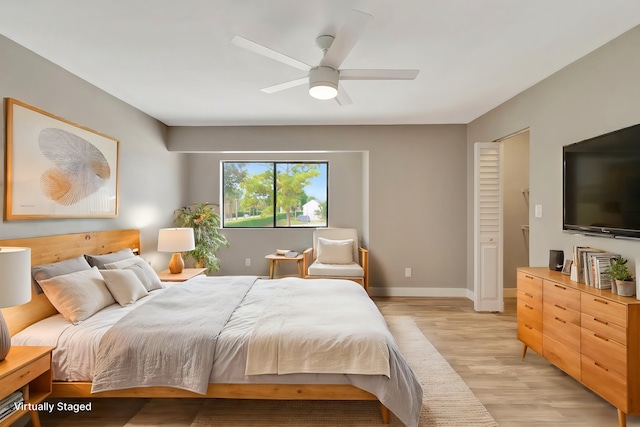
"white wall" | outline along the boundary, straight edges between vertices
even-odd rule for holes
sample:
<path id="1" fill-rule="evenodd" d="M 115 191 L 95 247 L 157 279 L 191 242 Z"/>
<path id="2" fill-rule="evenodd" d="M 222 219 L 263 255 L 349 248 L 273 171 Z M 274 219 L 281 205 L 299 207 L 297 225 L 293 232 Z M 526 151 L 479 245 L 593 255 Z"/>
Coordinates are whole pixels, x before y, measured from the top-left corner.
<path id="1" fill-rule="evenodd" d="M 563 249 L 569 259 L 573 245 L 586 245 L 618 252 L 631 260 L 631 266 L 640 258 L 640 242 L 635 240 L 609 239 L 568 234 L 562 232 L 562 146 L 625 127 L 640 123 L 640 56 L 637 51 L 640 44 L 640 26 L 612 41 L 475 120 L 468 125 L 467 166 L 472 171 L 472 146 L 475 141 L 492 141 L 524 128 L 530 127 L 530 266 L 548 266 L 548 249 Z M 470 261 L 473 248 L 467 245 L 468 288 L 472 290 L 473 284 Z M 536 203 L 543 205 L 543 218 L 533 218 L 533 208 Z M 468 173 L 467 200 L 472 200 L 471 173 Z M 472 230 L 472 212 L 467 213 L 467 229 Z"/>
<path id="2" fill-rule="evenodd" d="M 370 250 L 371 269 L 371 285 L 377 293 L 415 295 L 437 295 L 443 292 L 466 295 L 464 266 L 467 237 L 465 228 L 466 202 L 464 195 L 466 187 L 466 127 L 462 125 L 428 125 L 424 126 L 339 126 L 173 127 L 169 129 L 169 150 L 178 152 L 211 153 L 234 152 L 238 158 L 254 158 L 262 152 L 275 151 L 280 158 L 287 152 L 296 151 L 294 157 L 336 155 L 330 165 L 331 175 L 355 172 L 365 178 L 361 182 L 360 195 L 339 189 L 347 183 L 339 178 L 332 179 L 330 190 L 330 225 L 336 227 L 355 227 L 362 231 L 364 245 Z M 258 246 L 252 256 L 259 258 L 267 248 L 264 243 L 270 238 L 269 250 L 276 244 L 298 244 L 311 241 L 307 230 L 225 230 L 233 246 L 249 253 L 255 241 Z M 211 163 L 199 154 L 192 154 L 189 161 L 190 176 L 208 176 L 219 172 L 218 168 L 211 170 Z M 244 255 L 224 264 L 225 274 L 245 274 Z M 404 278 L 404 267 L 412 267 L 412 278 Z M 216 197 L 215 183 L 211 183 L 210 193 L 201 195 Z M 354 216 L 352 210 L 356 201 L 362 214 Z M 344 156 L 344 167 L 333 163 Z"/>
<path id="3" fill-rule="evenodd" d="M 170 255 L 156 253 L 157 232 L 159 228 L 172 225 L 172 211 L 183 204 L 183 191 L 185 184 L 185 155 L 166 151 L 167 127 L 161 123 L 4 37 L 0 36 L 0 93 L 3 98 L 11 97 L 73 122 L 120 140 L 119 176 L 120 182 L 120 206 L 118 218 L 109 219 L 64 219 L 13 221 L 0 222 L 0 239 L 28 237 L 87 231 L 130 228 L 141 228 L 142 251 L 156 269 L 165 269 Z M 4 186 L 4 149 L 2 151 L 2 181 Z M 5 136 L 4 119 L 0 123 L 0 133 Z M 6 115 L 4 102 L 2 116 Z M 4 197 L 0 202 L 4 206 Z"/>

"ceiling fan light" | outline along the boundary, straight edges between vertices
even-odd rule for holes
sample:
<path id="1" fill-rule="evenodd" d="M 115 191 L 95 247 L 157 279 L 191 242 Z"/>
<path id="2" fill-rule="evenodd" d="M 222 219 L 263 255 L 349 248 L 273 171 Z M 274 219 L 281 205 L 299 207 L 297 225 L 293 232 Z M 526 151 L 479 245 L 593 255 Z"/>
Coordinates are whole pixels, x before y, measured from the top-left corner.
<path id="1" fill-rule="evenodd" d="M 329 67 L 321 66 L 311 69 L 309 75 L 309 94 L 316 99 L 325 100 L 331 99 L 336 97 L 338 92 L 338 84 L 339 72 Z"/>

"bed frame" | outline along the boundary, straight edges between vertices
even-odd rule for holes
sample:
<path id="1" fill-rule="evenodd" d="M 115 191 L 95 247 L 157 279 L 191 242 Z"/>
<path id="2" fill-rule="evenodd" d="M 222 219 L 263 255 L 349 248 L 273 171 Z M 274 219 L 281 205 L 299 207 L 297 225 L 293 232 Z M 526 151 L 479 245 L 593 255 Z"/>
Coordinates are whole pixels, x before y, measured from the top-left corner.
<path id="1" fill-rule="evenodd" d="M 323 385 L 309 384 L 210 384 L 205 395 L 198 394 L 180 389 L 168 387 L 148 387 L 91 393 L 91 382 L 54 382 L 51 397 L 60 398 L 194 398 L 268 399 L 279 400 L 379 400 L 375 395 L 349 384 Z M 140 252 L 140 231 L 131 229 L 79 233 L 20 239 L 0 240 L 0 246 L 31 247 L 32 265 L 56 262 L 86 254 L 107 254 L 127 247 Z M 37 294 L 33 292 L 31 301 L 21 306 L 1 309 L 12 336 L 32 324 L 57 313 L 55 309 L 44 294 Z M 382 422 L 388 425 L 390 414 L 389 409 L 380 403 Z"/>

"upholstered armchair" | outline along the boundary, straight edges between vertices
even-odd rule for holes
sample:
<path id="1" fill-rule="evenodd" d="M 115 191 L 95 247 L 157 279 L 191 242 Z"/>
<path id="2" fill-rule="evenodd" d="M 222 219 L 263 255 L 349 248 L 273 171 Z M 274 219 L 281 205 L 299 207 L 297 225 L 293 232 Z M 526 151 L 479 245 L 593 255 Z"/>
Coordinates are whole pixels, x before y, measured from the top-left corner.
<path id="1" fill-rule="evenodd" d="M 361 284 L 368 293 L 368 250 L 360 247 L 356 229 L 330 228 L 316 230 L 313 235 L 313 246 L 304 251 L 303 266 L 306 278 L 310 279 L 317 278 L 335 278 L 351 280 Z"/>

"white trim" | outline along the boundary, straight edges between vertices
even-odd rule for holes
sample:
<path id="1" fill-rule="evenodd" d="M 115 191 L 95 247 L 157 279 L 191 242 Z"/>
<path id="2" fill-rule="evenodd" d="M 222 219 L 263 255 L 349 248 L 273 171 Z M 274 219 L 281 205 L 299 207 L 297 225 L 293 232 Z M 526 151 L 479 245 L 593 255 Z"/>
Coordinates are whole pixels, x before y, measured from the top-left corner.
<path id="1" fill-rule="evenodd" d="M 473 292 L 465 288 L 427 288 L 421 287 L 417 288 L 411 287 L 369 287 L 369 294 L 372 296 L 409 297 L 466 297 L 472 299 Z"/>

